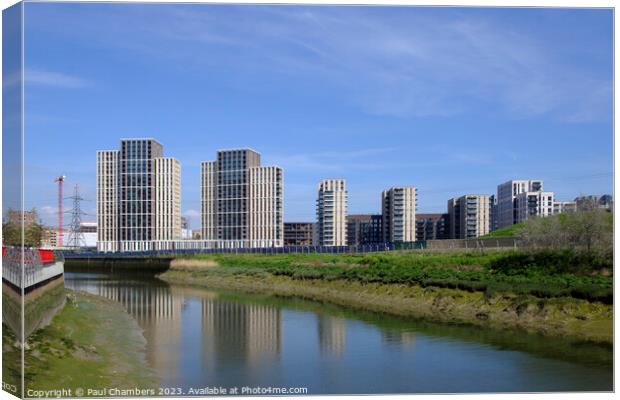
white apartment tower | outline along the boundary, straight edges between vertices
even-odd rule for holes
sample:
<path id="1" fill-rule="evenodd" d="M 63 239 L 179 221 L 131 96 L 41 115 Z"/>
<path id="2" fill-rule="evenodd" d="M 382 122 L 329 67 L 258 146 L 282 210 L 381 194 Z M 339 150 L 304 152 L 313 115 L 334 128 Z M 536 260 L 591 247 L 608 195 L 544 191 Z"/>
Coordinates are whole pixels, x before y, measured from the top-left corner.
<path id="1" fill-rule="evenodd" d="M 163 147 L 156 139 L 144 138 L 121 139 L 120 150 L 97 151 L 97 217 L 98 227 L 97 247 L 99 251 L 140 251 L 156 249 L 159 241 L 180 239 L 181 234 L 180 185 L 180 164 L 175 158 L 163 157 Z"/>
<path id="2" fill-rule="evenodd" d="M 516 218 L 515 223 L 519 223 L 527 220 L 533 217 L 544 217 L 552 215 L 554 211 L 554 192 L 536 191 L 527 191 L 519 193 L 516 197 L 515 202 Z"/>
<path id="3" fill-rule="evenodd" d="M 479 237 L 490 232 L 491 222 L 491 196 L 487 195 L 470 194 L 448 200 L 449 227 L 451 239 L 463 239 Z"/>
<path id="4" fill-rule="evenodd" d="M 348 199 L 348 193 L 346 189 L 346 184 L 344 179 L 325 179 L 318 184 L 318 196 L 316 205 L 317 219 L 318 245 L 323 246 L 347 246 L 347 223 L 346 223 Z"/>
<path id="5" fill-rule="evenodd" d="M 201 238 L 204 240 L 213 240 L 217 239 L 216 221 L 217 221 L 216 203 L 217 195 L 217 166 L 215 161 L 201 162 Z"/>
<path id="6" fill-rule="evenodd" d="M 97 151 L 97 211 L 97 247 L 98 251 L 111 252 L 115 252 L 119 250 L 118 244 L 119 236 L 119 150 L 112 150 L 110 151 Z"/>
<path id="7" fill-rule="evenodd" d="M 496 208 L 497 212 L 495 217 L 497 222 L 497 228 L 500 228 L 512 225 L 519 222 L 518 215 L 518 210 L 516 202 L 516 198 L 520 193 L 529 192 L 538 192 L 543 190 L 543 180 L 511 180 L 497 186 L 497 204 Z"/>
<path id="8" fill-rule="evenodd" d="M 217 150 L 217 160 L 201 162 L 201 205 L 202 239 L 210 241 L 220 241 L 230 247 L 283 247 L 283 174 L 281 168 L 273 166 L 260 166 L 260 153 L 250 149 Z"/>
<path id="9" fill-rule="evenodd" d="M 181 200 L 180 196 L 181 190 L 181 176 L 180 172 L 181 168 L 179 160 L 169 157 L 154 158 L 155 178 L 155 241 L 168 240 L 175 240 L 181 238 Z"/>
<path id="10" fill-rule="evenodd" d="M 249 169 L 248 237 L 251 242 L 257 244 L 257 247 L 268 247 L 273 243 L 282 246 L 284 241 L 283 208 L 283 182 L 282 169 L 278 167 L 268 166 L 263 167 L 253 167 Z"/>
<path id="11" fill-rule="evenodd" d="M 411 242 L 416 241 L 416 225 L 415 221 L 416 215 L 416 207 L 417 189 L 412 186 L 406 186 L 404 187 L 393 187 L 382 192 L 382 210 L 383 222 L 382 226 L 383 232 L 383 238 L 385 242 Z"/>

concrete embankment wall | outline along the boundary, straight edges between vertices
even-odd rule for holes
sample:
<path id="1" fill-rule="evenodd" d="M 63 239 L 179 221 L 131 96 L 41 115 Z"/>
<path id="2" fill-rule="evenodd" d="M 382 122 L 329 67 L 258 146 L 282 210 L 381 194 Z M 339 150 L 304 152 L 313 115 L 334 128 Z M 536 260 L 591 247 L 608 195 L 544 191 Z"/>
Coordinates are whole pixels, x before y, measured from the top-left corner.
<path id="1" fill-rule="evenodd" d="M 42 327 L 48 324 L 53 317 L 64 305 L 65 301 L 63 263 L 62 259 L 48 251 L 30 248 L 3 247 L 2 270 L 2 314 L 3 322 L 13 333 L 17 340 L 21 340 Z"/>
<path id="2" fill-rule="evenodd" d="M 32 333 L 48 324 L 51 320 L 64 305 L 65 301 L 64 278 L 62 274 L 54 277 L 33 288 L 27 292 L 23 298 L 24 304 L 24 337 L 27 338 Z M 2 312 L 3 322 L 13 331 L 14 335 L 18 338 L 22 337 L 21 290 L 8 282 L 3 280 L 2 289 Z"/>

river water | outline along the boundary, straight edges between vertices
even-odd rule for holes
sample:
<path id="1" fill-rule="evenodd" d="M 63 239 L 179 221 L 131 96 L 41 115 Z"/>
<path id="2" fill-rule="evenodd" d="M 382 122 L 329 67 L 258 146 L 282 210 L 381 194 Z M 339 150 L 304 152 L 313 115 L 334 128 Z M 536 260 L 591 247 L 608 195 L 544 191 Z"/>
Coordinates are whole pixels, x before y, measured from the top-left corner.
<path id="1" fill-rule="evenodd" d="M 612 347 L 545 338 L 520 332 L 503 332 L 446 324 L 436 324 L 347 309 L 321 303 L 171 285 L 152 277 L 103 273 L 68 273 L 65 278 L 67 288 L 89 292 L 121 303 L 139 324 L 147 341 L 146 356 L 148 363 L 158 376 L 163 387 L 181 388 L 186 395 L 189 388 L 218 387 L 307 388 L 308 394 L 519 392 L 565 391 L 608 391 L 613 390 Z"/>

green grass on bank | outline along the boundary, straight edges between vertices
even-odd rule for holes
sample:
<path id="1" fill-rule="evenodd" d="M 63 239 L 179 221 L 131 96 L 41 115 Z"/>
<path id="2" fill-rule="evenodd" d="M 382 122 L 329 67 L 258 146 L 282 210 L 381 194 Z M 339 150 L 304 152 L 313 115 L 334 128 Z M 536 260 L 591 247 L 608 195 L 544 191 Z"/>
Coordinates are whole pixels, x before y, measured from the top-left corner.
<path id="1" fill-rule="evenodd" d="M 38 390 L 71 389 L 74 397 L 76 388 L 92 388 L 115 387 L 122 389 L 129 389 L 137 387 L 154 387 L 157 383 L 155 376 L 146 365 L 143 352 L 145 344 L 139 327 L 123 309 L 121 305 L 100 297 L 80 292 L 67 291 L 68 297 L 64 308 L 54 317 L 49 325 L 33 333 L 27 340 L 27 347 L 24 355 L 25 381 L 26 389 Z M 3 329 L 3 360 L 14 360 L 20 358 L 20 350 L 8 329 Z M 13 381 L 19 381 L 20 368 L 13 363 L 11 368 L 3 369 L 4 378 Z"/>
<path id="2" fill-rule="evenodd" d="M 525 226 L 523 222 L 516 224 L 504 227 L 491 232 L 482 237 L 514 237 L 518 236 L 518 231 Z"/>
<path id="3" fill-rule="evenodd" d="M 367 283 L 402 284 L 454 288 L 470 291 L 482 291 L 491 296 L 501 292 L 529 295 L 545 298 L 566 296 L 612 304 L 613 296 L 612 260 L 600 259 L 592 255 L 567 251 L 542 251 L 530 253 L 509 251 L 511 252 L 460 253 L 393 252 L 360 255 L 348 254 L 291 254 L 269 255 L 243 254 L 199 255 L 188 258 L 213 262 L 213 267 L 193 269 L 195 273 L 215 274 L 252 275 L 268 274 L 302 280 L 345 280 Z"/>

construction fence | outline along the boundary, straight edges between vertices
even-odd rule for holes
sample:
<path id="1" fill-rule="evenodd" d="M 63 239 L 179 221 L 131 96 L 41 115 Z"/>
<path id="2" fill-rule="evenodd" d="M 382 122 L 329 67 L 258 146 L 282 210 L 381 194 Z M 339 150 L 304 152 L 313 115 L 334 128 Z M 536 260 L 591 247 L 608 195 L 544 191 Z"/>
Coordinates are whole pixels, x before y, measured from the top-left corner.
<path id="1" fill-rule="evenodd" d="M 519 247 L 519 239 L 514 237 L 499 237 L 497 238 L 482 238 L 460 239 L 432 240 L 426 241 L 426 245 L 425 248 L 429 250 L 439 250 L 462 249 L 478 249 L 482 250 L 487 249 L 506 249 L 511 248 L 515 249 Z"/>

